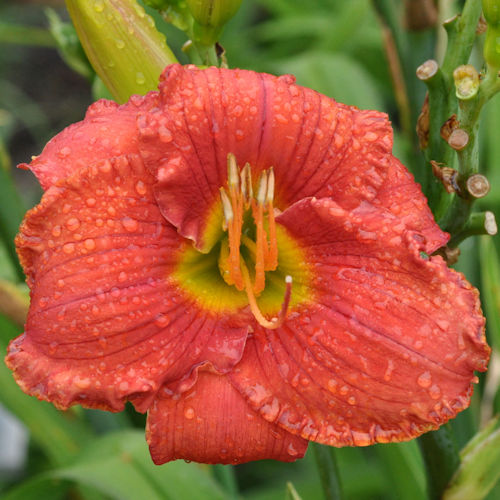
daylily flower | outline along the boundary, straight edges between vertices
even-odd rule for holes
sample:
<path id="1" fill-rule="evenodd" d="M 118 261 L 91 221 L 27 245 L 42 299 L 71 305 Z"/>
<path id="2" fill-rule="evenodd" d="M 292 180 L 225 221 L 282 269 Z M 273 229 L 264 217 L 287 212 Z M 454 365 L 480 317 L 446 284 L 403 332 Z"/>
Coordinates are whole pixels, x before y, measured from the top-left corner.
<path id="1" fill-rule="evenodd" d="M 392 130 L 385 114 L 348 107 L 295 83 L 292 76 L 279 77 L 247 71 L 173 65 L 166 68 L 157 92 L 132 97 L 126 105 L 101 100 L 90 107 L 84 120 L 63 130 L 29 166 L 45 190 L 41 203 L 27 214 L 16 242 L 31 290 L 31 306 L 24 334 L 10 344 L 7 362 L 23 390 L 63 409 L 75 404 L 119 412 L 129 400 L 139 412 L 148 412 L 147 437 L 153 459 L 158 464 L 179 458 L 211 463 L 237 463 L 264 458 L 292 461 L 304 455 L 309 440 L 339 446 L 408 440 L 441 425 L 469 405 L 475 370 L 485 371 L 489 354 L 477 291 L 439 257 L 428 257 L 449 239 L 435 223 L 417 183 L 392 153 Z"/>

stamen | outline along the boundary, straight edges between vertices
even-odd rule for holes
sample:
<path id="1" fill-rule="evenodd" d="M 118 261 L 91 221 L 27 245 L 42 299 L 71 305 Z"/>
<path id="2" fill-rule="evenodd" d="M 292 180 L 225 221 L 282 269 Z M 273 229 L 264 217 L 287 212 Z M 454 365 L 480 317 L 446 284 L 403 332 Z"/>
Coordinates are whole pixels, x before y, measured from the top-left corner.
<path id="1" fill-rule="evenodd" d="M 230 193 L 239 189 L 239 171 L 236 160 L 234 154 L 229 153 L 227 158 L 228 174 L 228 185 Z"/>
<path id="2" fill-rule="evenodd" d="M 273 168 L 272 166 L 267 172 L 267 184 L 266 197 L 265 201 L 267 205 L 270 203 L 272 204 L 274 198 L 275 178 Z"/>
<path id="3" fill-rule="evenodd" d="M 233 221 L 234 215 L 231 204 L 231 202 L 223 187 L 220 187 L 220 195 L 222 203 L 223 211 L 224 214 L 223 227 L 224 232 L 228 229 L 228 225 Z"/>
<path id="4" fill-rule="evenodd" d="M 267 271 L 276 269 L 278 264 L 278 254 L 276 232 L 273 203 L 274 198 L 275 178 L 272 166 L 268 171 L 268 178 L 266 196 L 266 207 L 268 212 L 269 236 L 269 250 L 267 253 L 265 261 L 265 270 Z"/>
<path id="5" fill-rule="evenodd" d="M 259 308 L 254 294 L 252 290 L 252 286 L 249 275 L 248 270 L 244 264 L 242 271 L 245 287 L 250 308 L 255 318 L 260 325 L 267 329 L 275 329 L 282 325 L 285 320 L 291 297 L 292 281 L 292 277 L 289 275 L 286 276 L 285 281 L 286 287 L 283 301 L 281 309 L 277 317 L 275 317 L 270 320 L 265 318 Z"/>
<path id="6" fill-rule="evenodd" d="M 266 171 L 262 171 L 261 176 L 260 174 L 257 196 L 257 200 L 258 204 L 263 205 L 265 204 L 267 192 L 268 178 L 267 173 Z"/>
<path id="7" fill-rule="evenodd" d="M 253 193 L 251 173 L 251 168 L 249 163 L 246 163 L 242 170 L 240 175 L 241 183 L 241 190 L 246 209 L 250 208 L 251 201 L 253 198 Z"/>
<path id="8" fill-rule="evenodd" d="M 273 203 L 275 186 L 275 176 L 272 168 L 260 172 L 256 197 L 254 198 L 250 164 L 246 163 L 240 172 L 235 155 L 230 153 L 227 157 L 228 179 L 226 188 L 221 188 L 220 192 L 224 215 L 223 229 L 228 231 L 229 256 L 227 260 L 226 277 L 227 282 L 233 282 L 238 290 L 243 290 L 244 284 L 241 267 L 244 263 L 241 257 L 240 246 L 243 238 L 247 237 L 242 235 L 245 211 L 251 208 L 255 226 L 255 251 L 253 257 L 255 261 L 255 271 L 253 289 L 253 293 L 258 296 L 265 288 L 265 272 L 276 269 L 278 265 L 278 253 Z M 264 215 L 268 212 L 269 243 L 264 223 Z"/>

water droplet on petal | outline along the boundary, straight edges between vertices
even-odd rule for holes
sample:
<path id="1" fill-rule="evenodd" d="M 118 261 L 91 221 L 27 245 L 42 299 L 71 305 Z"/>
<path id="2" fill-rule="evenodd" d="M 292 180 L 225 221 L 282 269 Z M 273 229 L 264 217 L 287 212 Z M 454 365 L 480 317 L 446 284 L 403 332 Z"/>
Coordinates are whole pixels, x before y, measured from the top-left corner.
<path id="1" fill-rule="evenodd" d="M 169 318 L 168 316 L 163 314 L 158 314 L 155 320 L 155 324 L 160 327 L 165 327 L 169 322 Z"/>
<path id="2" fill-rule="evenodd" d="M 431 386 L 432 381 L 430 372 L 427 371 L 423 373 L 418 377 L 417 382 L 420 387 L 427 388 Z"/>
<path id="3" fill-rule="evenodd" d="M 147 192 L 146 186 L 145 186 L 144 182 L 139 180 L 136 184 L 135 187 L 137 193 L 142 196 L 146 194 Z"/>
<path id="4" fill-rule="evenodd" d="M 73 253 L 75 249 L 75 247 L 74 243 L 67 243 L 63 245 L 63 249 L 64 253 L 69 254 Z"/>
<path id="5" fill-rule="evenodd" d="M 95 240 L 91 238 L 84 240 L 84 245 L 87 250 L 94 250 L 96 246 Z"/>
<path id="6" fill-rule="evenodd" d="M 187 407 L 184 412 L 184 415 L 186 419 L 193 419 L 195 415 L 195 412 L 193 408 L 189 407 Z"/>
<path id="7" fill-rule="evenodd" d="M 298 451 L 297 450 L 293 444 L 294 443 L 290 443 L 287 448 L 287 451 L 290 456 L 296 456 L 298 455 Z"/>
<path id="8" fill-rule="evenodd" d="M 75 231 L 80 225 L 80 220 L 75 217 L 71 217 L 73 218 L 68 219 L 66 223 L 66 227 L 71 231 Z"/>
<path id="9" fill-rule="evenodd" d="M 429 395 L 430 395 L 432 399 L 438 399 L 441 395 L 441 391 L 439 387 L 435 384 L 429 388 Z"/>
<path id="10" fill-rule="evenodd" d="M 139 225 L 137 220 L 133 219 L 129 217 L 125 217 L 122 219 L 122 223 L 126 231 L 131 232 L 133 232 L 137 230 Z"/>

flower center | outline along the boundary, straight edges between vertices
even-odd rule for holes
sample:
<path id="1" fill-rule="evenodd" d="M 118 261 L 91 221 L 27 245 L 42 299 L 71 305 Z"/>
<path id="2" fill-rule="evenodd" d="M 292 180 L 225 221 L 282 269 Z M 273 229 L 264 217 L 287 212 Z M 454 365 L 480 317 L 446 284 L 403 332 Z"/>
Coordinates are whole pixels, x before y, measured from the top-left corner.
<path id="1" fill-rule="evenodd" d="M 233 154 L 228 154 L 228 177 L 227 188 L 221 187 L 220 194 L 223 210 L 223 230 L 228 232 L 221 244 L 218 262 L 221 275 L 227 284 L 235 286 L 237 290 L 246 292 L 250 307 L 257 321 L 266 328 L 277 328 L 285 319 L 291 295 L 292 278 L 289 274 L 285 278 L 285 293 L 281 309 L 277 317 L 267 320 L 260 311 L 256 299 L 265 288 L 265 272 L 277 270 L 278 264 L 278 247 L 273 203 L 275 178 L 273 168 L 261 172 L 257 185 L 256 195 L 254 197 L 251 168 L 248 163 L 240 170 Z M 249 269 L 253 269 L 253 282 Z M 253 265 L 249 266 L 249 260 Z"/>

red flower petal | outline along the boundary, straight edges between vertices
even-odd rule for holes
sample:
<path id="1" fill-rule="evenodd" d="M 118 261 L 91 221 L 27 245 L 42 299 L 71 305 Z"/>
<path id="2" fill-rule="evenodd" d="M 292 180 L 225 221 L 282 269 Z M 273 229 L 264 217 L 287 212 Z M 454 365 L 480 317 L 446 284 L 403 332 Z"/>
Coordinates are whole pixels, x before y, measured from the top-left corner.
<path id="1" fill-rule="evenodd" d="M 171 397 L 157 397 L 148 412 L 148 420 L 146 434 L 153 460 L 157 465 L 176 459 L 183 459 L 206 463 L 215 463 L 234 464 L 263 459 L 273 459 L 290 462 L 303 457 L 307 448 L 308 442 L 301 438 L 293 435 L 275 425 L 269 423 L 252 410 L 238 392 L 231 385 L 226 377 L 200 370 L 196 383 L 192 389 L 182 394 Z"/>
<path id="2" fill-rule="evenodd" d="M 32 163 L 20 165 L 32 170 L 37 177 L 43 189 L 47 189 L 58 180 L 66 177 L 80 168 L 120 155 L 138 153 L 137 142 L 136 116 L 140 109 L 147 109 L 155 104 L 157 93 L 151 93 L 146 96 L 133 96 L 127 104 L 119 106 L 113 101 L 101 100 L 96 102 L 89 107 L 83 121 L 70 125 L 48 142 L 41 154 L 33 159 Z"/>
<path id="3" fill-rule="evenodd" d="M 489 354 L 484 335 L 484 319 L 481 314 L 477 292 L 456 272 L 448 269 L 440 257 L 425 259 L 419 256 L 419 236 L 406 230 L 403 224 L 391 215 L 366 205 L 349 214 L 329 199 L 306 199 L 293 206 L 277 219 L 301 245 L 316 273 L 312 292 L 316 297 L 312 304 L 292 313 L 281 329 L 270 331 L 258 327 L 248 341 L 242 360 L 230 374 L 231 380 L 265 418 L 305 438 L 333 445 L 366 445 L 378 442 L 407 440 L 442 424 L 469 404 L 475 370 L 485 370 Z"/>
<path id="4" fill-rule="evenodd" d="M 152 190 L 153 180 L 138 157 L 120 157 L 83 170 L 47 190 L 40 205 L 28 213 L 17 240 L 20 257 L 32 289 L 32 301 L 24 335 L 11 342 L 7 362 L 24 390 L 64 408 L 76 402 L 85 406 L 120 410 L 128 398 L 144 412 L 162 383 L 172 383 L 188 378 L 194 366 L 207 362 L 216 370 L 222 373 L 228 370 L 240 359 L 247 333 L 246 322 L 218 316 L 199 309 L 193 301 L 183 296 L 169 277 L 183 240 L 162 217 L 154 201 Z"/>
<path id="5" fill-rule="evenodd" d="M 139 116 L 140 149 L 148 167 L 158 177 L 157 198 L 165 217 L 178 228 L 181 234 L 196 241 L 198 248 L 204 249 L 212 243 L 203 239 L 211 211 L 219 201 L 219 187 L 225 185 L 227 177 L 226 161 L 228 153 L 234 153 L 240 165 L 250 162 L 254 176 L 273 165 L 276 177 L 276 205 L 282 210 L 306 196 L 330 197 L 345 209 L 352 209 L 365 199 L 396 213 L 406 211 L 405 224 L 426 236 L 427 250 L 431 251 L 445 243 L 447 238 L 434 223 L 421 191 L 405 168 L 392 155 L 392 130 L 385 114 L 374 111 L 362 111 L 340 104 L 312 90 L 294 85 L 292 76 L 278 77 L 241 70 L 208 69 L 202 70 L 189 66 L 171 65 L 165 71 L 160 88 L 160 97 L 163 105 Z"/>

